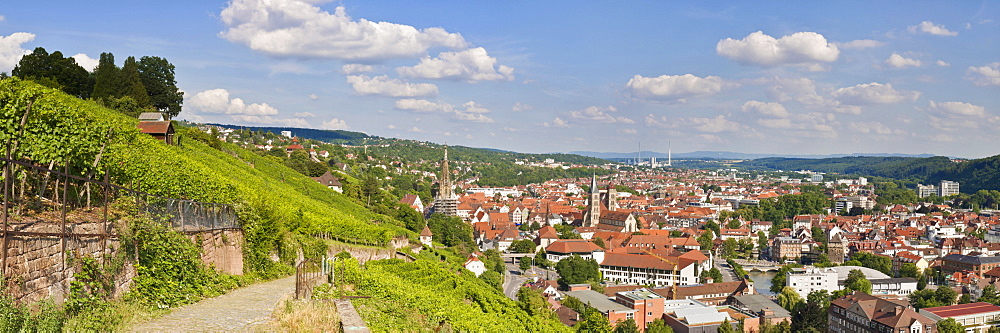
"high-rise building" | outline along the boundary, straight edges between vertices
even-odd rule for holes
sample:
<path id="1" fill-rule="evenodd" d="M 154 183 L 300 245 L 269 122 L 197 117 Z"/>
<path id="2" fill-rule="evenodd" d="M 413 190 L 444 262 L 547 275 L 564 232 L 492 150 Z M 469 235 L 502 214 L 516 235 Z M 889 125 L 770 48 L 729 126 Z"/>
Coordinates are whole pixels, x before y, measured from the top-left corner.
<path id="1" fill-rule="evenodd" d="M 932 185 L 926 185 L 918 184 L 916 190 L 918 197 L 922 197 L 920 198 L 926 197 L 937 194 L 938 193 L 937 188 L 936 186 Z"/>
<path id="2" fill-rule="evenodd" d="M 942 180 L 940 184 L 939 191 L 939 196 L 944 197 L 957 194 L 960 192 L 960 186 L 959 182 L 950 181 L 946 180 Z"/>
<path id="3" fill-rule="evenodd" d="M 436 213 L 441 213 L 448 216 L 457 216 L 457 209 L 458 199 L 454 192 L 454 186 L 450 178 L 451 172 L 449 168 L 448 153 L 447 146 L 445 146 L 444 153 L 444 157 L 442 161 L 442 168 L 441 175 L 439 179 L 439 190 L 433 205 L 433 211 Z"/>

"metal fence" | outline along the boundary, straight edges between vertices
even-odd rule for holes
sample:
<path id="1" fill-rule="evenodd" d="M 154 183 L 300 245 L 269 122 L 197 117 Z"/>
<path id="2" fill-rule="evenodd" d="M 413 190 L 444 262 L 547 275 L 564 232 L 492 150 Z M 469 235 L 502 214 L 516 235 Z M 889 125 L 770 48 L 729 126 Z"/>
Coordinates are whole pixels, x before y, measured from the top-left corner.
<path id="1" fill-rule="evenodd" d="M 5 276 L 8 271 L 8 252 L 18 255 L 18 251 L 9 251 L 12 237 L 20 239 L 43 238 L 61 238 L 64 263 L 68 242 L 98 239 L 104 244 L 102 251 L 106 251 L 108 238 L 117 238 L 119 233 L 111 215 L 126 212 L 130 214 L 139 213 L 171 226 L 175 230 L 188 233 L 215 230 L 241 228 L 232 205 L 213 203 L 208 203 L 158 196 L 110 183 L 108 173 L 104 173 L 103 181 L 92 179 L 90 175 L 73 175 L 68 165 L 58 166 L 51 164 L 43 167 L 27 161 L 0 158 L 3 176 L 2 207 L 2 268 Z"/>

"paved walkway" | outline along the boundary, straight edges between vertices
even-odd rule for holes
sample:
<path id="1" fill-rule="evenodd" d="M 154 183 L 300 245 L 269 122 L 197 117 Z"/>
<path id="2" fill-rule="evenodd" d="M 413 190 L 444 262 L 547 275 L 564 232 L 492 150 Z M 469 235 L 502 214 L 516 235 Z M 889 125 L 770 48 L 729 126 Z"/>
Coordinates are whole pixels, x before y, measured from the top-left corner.
<path id="1" fill-rule="evenodd" d="M 226 294 L 175 309 L 168 314 L 145 323 L 140 324 L 132 328 L 132 332 L 215 332 L 252 331 L 254 326 L 264 323 L 269 320 L 270 316 L 280 301 L 287 297 L 292 297 L 295 289 L 295 275 L 281 279 L 255 284 L 234 290 Z"/>

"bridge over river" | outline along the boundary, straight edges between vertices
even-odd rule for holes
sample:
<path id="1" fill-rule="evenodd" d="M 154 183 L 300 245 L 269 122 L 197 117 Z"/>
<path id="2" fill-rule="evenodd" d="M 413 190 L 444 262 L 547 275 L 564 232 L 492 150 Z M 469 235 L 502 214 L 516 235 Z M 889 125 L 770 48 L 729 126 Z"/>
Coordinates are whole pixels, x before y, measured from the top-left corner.
<path id="1" fill-rule="evenodd" d="M 779 263 L 777 262 L 762 260 L 733 259 L 736 263 L 742 266 L 748 272 L 753 270 L 764 271 L 778 271 L 781 267 Z"/>

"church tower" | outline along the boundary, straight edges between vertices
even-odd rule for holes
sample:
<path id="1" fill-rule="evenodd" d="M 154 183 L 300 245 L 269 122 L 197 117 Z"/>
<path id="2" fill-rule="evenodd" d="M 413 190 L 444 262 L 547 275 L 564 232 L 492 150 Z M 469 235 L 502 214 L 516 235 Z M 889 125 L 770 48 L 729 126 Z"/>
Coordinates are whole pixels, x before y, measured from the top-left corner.
<path id="1" fill-rule="evenodd" d="M 609 211 L 616 211 L 618 208 L 617 198 L 618 199 L 617 191 L 614 185 L 610 181 L 606 191 L 607 195 L 606 206 Z"/>
<path id="2" fill-rule="evenodd" d="M 439 179 L 439 190 L 434 202 L 434 212 L 443 214 L 449 216 L 457 216 L 457 207 L 458 199 L 454 192 L 454 186 L 450 179 L 451 173 L 449 166 L 447 146 L 444 146 L 444 157 L 442 161 L 442 166 L 441 175 Z"/>
<path id="3" fill-rule="evenodd" d="M 582 227 L 593 227 L 600 223 L 601 209 L 601 204 L 600 191 L 597 185 L 596 176 L 594 174 L 590 188 L 590 194 L 588 200 L 588 209 L 584 216 Z"/>

